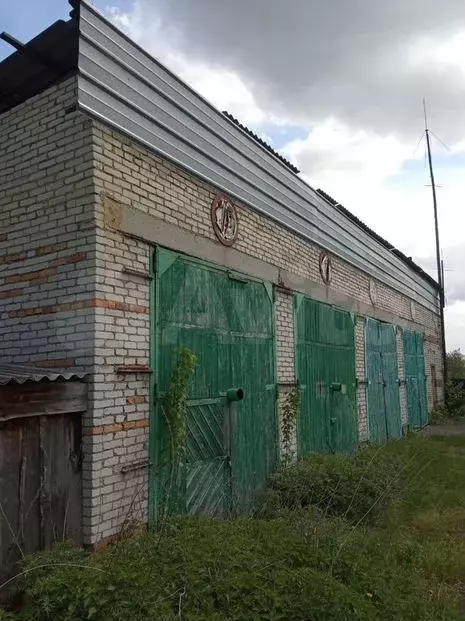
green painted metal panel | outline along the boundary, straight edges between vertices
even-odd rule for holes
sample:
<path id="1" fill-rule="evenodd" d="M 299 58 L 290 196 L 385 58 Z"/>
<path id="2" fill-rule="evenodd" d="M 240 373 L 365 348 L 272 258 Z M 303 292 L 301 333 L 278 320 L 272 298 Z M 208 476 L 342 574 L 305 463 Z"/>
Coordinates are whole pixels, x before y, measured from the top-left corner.
<path id="1" fill-rule="evenodd" d="M 368 384 L 367 389 L 367 404 L 369 437 L 370 441 L 380 443 L 396 438 L 401 437 L 402 433 L 398 371 L 396 328 L 392 325 L 367 318 L 365 329 L 366 371 Z"/>
<path id="2" fill-rule="evenodd" d="M 350 314 L 330 306 L 299 296 L 296 300 L 296 354 L 297 376 L 302 394 L 301 408 L 298 424 L 298 447 L 300 455 L 318 452 L 339 452 L 352 451 L 357 445 L 357 436 L 355 382 L 355 347 L 354 324 Z"/>
<path id="3" fill-rule="evenodd" d="M 267 389 L 275 386 L 273 317 L 273 303 L 264 284 L 184 256 L 158 249 L 158 263 L 164 271 L 157 271 L 156 300 L 156 347 L 157 405 L 154 415 L 154 464 L 151 479 L 154 522 L 160 517 L 156 507 L 168 506 L 171 512 L 216 516 L 227 516 L 233 513 L 243 514 L 252 511 L 259 492 L 263 490 L 268 476 L 277 465 L 278 445 L 278 432 L 276 412 L 276 391 Z M 179 348 L 184 346 L 192 350 L 198 358 L 198 365 L 189 389 L 186 448 L 185 459 L 173 477 L 170 450 L 170 433 L 162 405 Z M 226 391 L 232 387 L 243 388 L 245 396 L 242 402 L 227 404 Z"/>
<path id="4" fill-rule="evenodd" d="M 426 375 L 424 349 L 424 338 L 423 334 L 405 330 L 403 336 L 407 404 L 410 426 L 415 429 L 423 428 L 428 422 L 428 412 L 426 382 Z"/>

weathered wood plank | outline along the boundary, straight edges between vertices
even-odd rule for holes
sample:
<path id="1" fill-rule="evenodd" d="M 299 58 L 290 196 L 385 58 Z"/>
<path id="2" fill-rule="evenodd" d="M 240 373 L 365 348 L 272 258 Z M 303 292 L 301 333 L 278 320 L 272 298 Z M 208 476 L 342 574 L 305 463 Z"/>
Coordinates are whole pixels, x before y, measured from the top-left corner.
<path id="1" fill-rule="evenodd" d="M 56 542 L 71 539 L 76 546 L 82 542 L 81 529 L 81 424 L 79 416 L 62 415 L 51 417 L 43 417 L 41 428 L 42 466 L 44 484 L 42 505 L 44 517 L 43 546 L 47 549 Z"/>
<path id="2" fill-rule="evenodd" d="M 0 576 L 5 576 L 12 572 L 23 554 L 28 554 L 38 549 L 40 544 L 40 474 L 40 468 L 38 434 L 39 426 L 37 419 L 22 419 L 24 420 L 0 424 Z"/>
<path id="3" fill-rule="evenodd" d="M 8 385 L 0 387 L 0 422 L 23 417 L 73 413 L 84 412 L 87 407 L 87 397 L 88 387 L 85 382 L 44 382 L 16 385 Z"/>
<path id="4" fill-rule="evenodd" d="M 82 542 L 81 521 L 81 414 L 49 416 L 31 416 L 0 423 L 0 583 L 16 571 L 22 556 L 50 546 L 56 541 L 71 539 L 78 545 Z"/>

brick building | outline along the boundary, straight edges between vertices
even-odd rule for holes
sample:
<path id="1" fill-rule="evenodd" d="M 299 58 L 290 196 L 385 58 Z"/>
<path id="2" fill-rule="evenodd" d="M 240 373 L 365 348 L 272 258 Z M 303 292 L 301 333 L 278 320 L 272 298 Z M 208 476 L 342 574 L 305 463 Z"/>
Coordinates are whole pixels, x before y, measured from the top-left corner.
<path id="1" fill-rule="evenodd" d="M 301 411 L 286 450 L 302 454 L 316 450 L 350 450 L 360 443 L 398 437 L 406 427 L 426 424 L 432 405 L 442 400 L 442 366 L 438 285 L 426 273 L 325 194 L 307 186 L 290 166 L 227 115 L 220 113 L 85 3 L 75 4 L 70 21 L 56 23 L 0 64 L 0 311 L 1 359 L 2 363 L 35 365 L 88 375 L 88 409 L 83 419 L 83 533 L 88 544 L 113 536 L 128 522 L 154 520 L 159 513 L 164 464 L 159 449 L 164 440 L 162 403 L 177 348 L 187 345 L 199 359 L 189 404 L 188 443 L 183 506 L 186 511 L 215 514 L 229 508 L 247 511 L 271 470 L 277 465 L 283 442 L 278 423 L 289 394 L 298 387 L 302 395 Z M 244 387 L 245 400 L 228 408 L 226 390 Z M 222 445 L 226 417 L 231 425 L 228 448 Z M 232 479 L 238 489 L 226 492 Z"/>

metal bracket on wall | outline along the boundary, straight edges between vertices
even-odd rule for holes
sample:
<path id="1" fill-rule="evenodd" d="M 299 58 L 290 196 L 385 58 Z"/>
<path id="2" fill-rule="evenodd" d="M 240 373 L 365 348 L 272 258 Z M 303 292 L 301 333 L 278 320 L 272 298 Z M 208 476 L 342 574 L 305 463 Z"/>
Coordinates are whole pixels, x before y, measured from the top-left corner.
<path id="1" fill-rule="evenodd" d="M 135 276 L 141 278 L 145 280 L 151 280 L 152 276 L 148 273 L 143 271 L 127 267 L 123 267 L 121 271 L 124 274 L 130 276 Z"/>
<path id="2" fill-rule="evenodd" d="M 126 365 L 124 366 L 116 366 L 114 371 L 118 374 L 151 374 L 154 370 L 147 365 Z"/>
<path id="3" fill-rule="evenodd" d="M 151 464 L 148 459 L 143 459 L 128 464 L 123 466 L 120 471 L 123 475 L 129 472 L 141 469 L 144 469 L 151 465 Z"/>

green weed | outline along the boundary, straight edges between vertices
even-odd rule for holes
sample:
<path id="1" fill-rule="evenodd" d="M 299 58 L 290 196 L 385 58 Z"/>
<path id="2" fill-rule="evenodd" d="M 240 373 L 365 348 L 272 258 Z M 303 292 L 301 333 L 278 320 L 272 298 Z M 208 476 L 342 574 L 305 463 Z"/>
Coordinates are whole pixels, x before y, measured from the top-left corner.
<path id="1" fill-rule="evenodd" d="M 161 536 L 157 532 L 126 540 L 92 554 L 65 546 L 28 558 L 22 582 L 28 601 L 17 621 L 81 620 L 130 621 L 246 621 L 253 620 L 290 621 L 442 621 L 465 620 L 465 438 L 431 439 L 415 435 L 381 448 L 363 450 L 357 457 L 326 456 L 310 458 L 274 476 L 266 501 L 267 508 L 260 517 L 223 522 L 205 519 L 185 518 L 168 522 Z"/>

